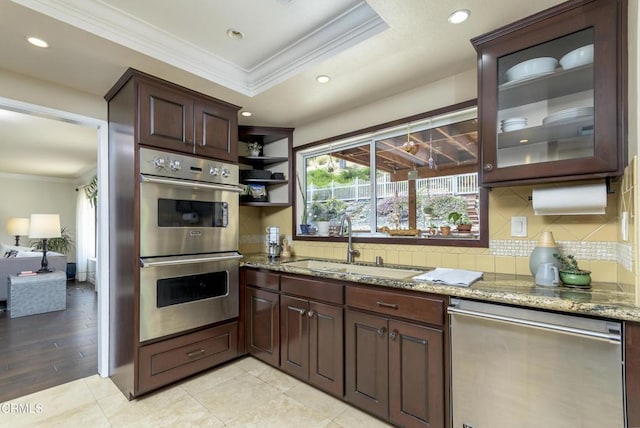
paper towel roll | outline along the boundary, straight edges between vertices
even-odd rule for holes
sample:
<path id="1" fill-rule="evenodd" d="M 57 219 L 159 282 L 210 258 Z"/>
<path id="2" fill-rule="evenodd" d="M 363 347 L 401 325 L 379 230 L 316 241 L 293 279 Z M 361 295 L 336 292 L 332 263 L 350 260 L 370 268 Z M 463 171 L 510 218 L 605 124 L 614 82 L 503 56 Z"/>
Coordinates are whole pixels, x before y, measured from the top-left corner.
<path id="1" fill-rule="evenodd" d="M 607 201 L 606 186 L 603 182 L 599 184 L 594 184 L 565 187 L 559 187 L 540 189 L 533 189 L 532 196 L 532 202 L 535 215 L 583 215 L 604 214 Z"/>

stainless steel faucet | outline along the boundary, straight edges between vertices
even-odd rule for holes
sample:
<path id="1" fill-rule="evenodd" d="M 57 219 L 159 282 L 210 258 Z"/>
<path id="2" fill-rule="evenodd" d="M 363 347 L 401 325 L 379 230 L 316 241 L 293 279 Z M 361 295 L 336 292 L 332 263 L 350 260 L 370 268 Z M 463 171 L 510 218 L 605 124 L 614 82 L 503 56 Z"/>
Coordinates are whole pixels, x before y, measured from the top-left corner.
<path id="1" fill-rule="evenodd" d="M 344 223 L 346 219 L 347 225 L 347 235 L 348 239 L 347 256 L 347 263 L 353 263 L 353 257 L 360 255 L 359 251 L 353 248 L 352 241 L 352 222 L 350 216 L 345 214 L 341 217 L 339 228 L 340 232 L 340 236 L 344 236 Z"/>

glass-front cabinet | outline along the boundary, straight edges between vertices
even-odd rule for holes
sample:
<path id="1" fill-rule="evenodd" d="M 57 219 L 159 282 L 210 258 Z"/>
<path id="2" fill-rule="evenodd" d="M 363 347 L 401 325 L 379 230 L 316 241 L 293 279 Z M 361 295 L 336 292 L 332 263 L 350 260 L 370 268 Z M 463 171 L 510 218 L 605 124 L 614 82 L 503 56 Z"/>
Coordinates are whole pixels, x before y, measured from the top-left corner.
<path id="1" fill-rule="evenodd" d="M 626 0 L 597 0 L 593 1 L 570 1 L 472 40 L 478 53 L 479 79 L 479 129 L 482 148 L 482 184 L 490 186 L 616 176 L 621 174 L 626 162 L 625 120 L 626 100 Z"/>

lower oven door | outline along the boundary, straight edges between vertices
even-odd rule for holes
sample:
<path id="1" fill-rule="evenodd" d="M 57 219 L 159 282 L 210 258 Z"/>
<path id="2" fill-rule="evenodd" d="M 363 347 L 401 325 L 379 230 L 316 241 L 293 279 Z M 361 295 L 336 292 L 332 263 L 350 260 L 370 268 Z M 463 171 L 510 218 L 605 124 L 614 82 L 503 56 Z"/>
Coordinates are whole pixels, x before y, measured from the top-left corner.
<path id="1" fill-rule="evenodd" d="M 185 331 L 210 324 L 238 317 L 239 313 L 239 260 L 242 256 L 235 252 L 192 256 L 141 258 L 140 279 L 140 342 L 145 341 Z"/>

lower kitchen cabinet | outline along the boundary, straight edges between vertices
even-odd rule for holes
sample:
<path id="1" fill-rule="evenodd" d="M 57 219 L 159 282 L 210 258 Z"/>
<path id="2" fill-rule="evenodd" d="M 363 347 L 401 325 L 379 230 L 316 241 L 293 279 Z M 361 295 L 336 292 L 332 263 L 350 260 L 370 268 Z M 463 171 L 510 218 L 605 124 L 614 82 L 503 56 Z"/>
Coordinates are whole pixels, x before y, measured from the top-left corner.
<path id="1" fill-rule="evenodd" d="M 247 352 L 253 356 L 266 362 L 279 368 L 280 362 L 280 312 L 279 293 L 251 287 L 246 287 L 246 298 L 245 303 Z"/>
<path id="2" fill-rule="evenodd" d="M 339 397 L 343 397 L 343 364 L 341 356 L 343 355 L 343 309 L 336 306 L 285 295 L 282 295 L 280 300 L 281 310 L 281 350 L 282 354 L 281 369 L 299 378 L 307 381 L 320 389 Z"/>
<path id="3" fill-rule="evenodd" d="M 144 393 L 176 381 L 234 358 L 238 356 L 238 322 L 232 322 L 148 345 L 139 348 L 139 385 L 137 389 L 139 393 Z"/>
<path id="4" fill-rule="evenodd" d="M 375 310 L 377 306 L 382 313 L 376 314 L 347 309 L 345 316 L 345 377 L 347 401 L 398 426 L 445 427 L 445 379 L 443 315 L 444 300 L 423 298 L 365 288 L 347 287 L 346 297 L 347 305 L 367 310 Z M 389 312 L 399 317 L 412 319 L 416 317 L 439 321 L 433 327 L 388 317 Z"/>

